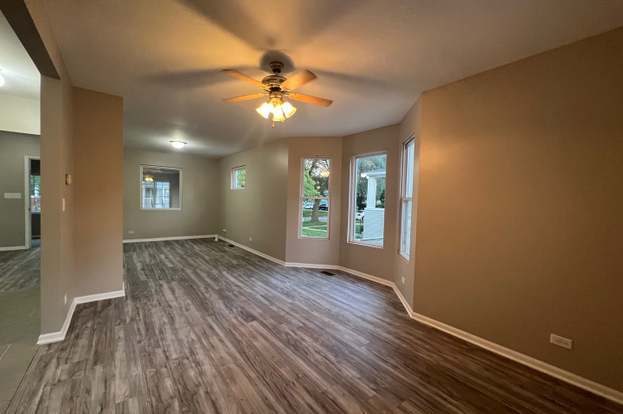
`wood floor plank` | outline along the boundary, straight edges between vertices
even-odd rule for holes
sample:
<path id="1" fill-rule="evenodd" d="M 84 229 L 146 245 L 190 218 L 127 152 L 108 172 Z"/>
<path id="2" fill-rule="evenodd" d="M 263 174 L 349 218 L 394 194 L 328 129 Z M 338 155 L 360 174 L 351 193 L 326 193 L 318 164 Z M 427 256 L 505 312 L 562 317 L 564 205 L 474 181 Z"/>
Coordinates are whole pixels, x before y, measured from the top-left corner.
<path id="1" fill-rule="evenodd" d="M 7 412 L 214 413 L 391 413 L 414 414 L 455 413 L 585 413 L 622 414 L 623 407 L 411 320 L 391 289 L 341 273 L 329 277 L 314 269 L 286 268 L 224 243 L 205 240 L 188 240 L 124 245 L 124 266 L 127 297 L 78 306 L 65 342 L 41 347 Z"/>

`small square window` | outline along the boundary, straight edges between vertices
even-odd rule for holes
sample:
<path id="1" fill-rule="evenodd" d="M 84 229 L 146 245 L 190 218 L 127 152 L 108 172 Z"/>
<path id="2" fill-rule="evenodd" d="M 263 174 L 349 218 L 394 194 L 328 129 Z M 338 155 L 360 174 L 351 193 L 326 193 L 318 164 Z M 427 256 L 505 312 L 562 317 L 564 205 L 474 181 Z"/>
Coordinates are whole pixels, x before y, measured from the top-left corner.
<path id="1" fill-rule="evenodd" d="M 231 190 L 238 190 L 246 188 L 246 179 L 247 175 L 245 166 L 239 166 L 233 168 L 231 172 Z"/>
<path id="2" fill-rule="evenodd" d="M 181 210 L 181 169 L 153 166 L 140 166 L 141 186 L 141 209 L 148 210 L 156 209 L 163 210 Z"/>

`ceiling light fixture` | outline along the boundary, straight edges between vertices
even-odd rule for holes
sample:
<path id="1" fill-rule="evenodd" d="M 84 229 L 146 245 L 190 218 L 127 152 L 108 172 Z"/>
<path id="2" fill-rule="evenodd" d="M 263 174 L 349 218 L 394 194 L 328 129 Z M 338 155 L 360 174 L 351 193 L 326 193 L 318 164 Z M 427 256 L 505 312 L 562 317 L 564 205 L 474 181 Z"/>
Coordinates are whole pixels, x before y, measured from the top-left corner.
<path id="1" fill-rule="evenodd" d="M 169 142 L 173 147 L 174 148 L 179 150 L 180 149 L 184 148 L 184 147 L 187 143 L 187 142 L 179 140 L 170 140 Z"/>
<path id="2" fill-rule="evenodd" d="M 293 74 L 287 76 L 283 74 L 284 64 L 279 61 L 273 61 L 269 63 L 272 74 L 265 76 L 260 82 L 234 69 L 224 69 L 223 73 L 237 80 L 242 80 L 260 88 L 262 92 L 243 95 L 225 99 L 223 100 L 228 103 L 239 103 L 259 99 L 268 99 L 255 110 L 265 119 L 271 119 L 273 129 L 276 123 L 282 123 L 294 115 L 297 110 L 288 100 L 293 100 L 318 106 L 327 107 L 331 105 L 332 101 L 328 99 L 303 94 L 293 91 L 317 78 L 310 70 L 300 70 Z"/>
<path id="3" fill-rule="evenodd" d="M 271 94 L 269 100 L 258 107 L 256 110 L 263 118 L 272 120 L 272 126 L 274 127 L 276 122 L 283 122 L 293 116 L 297 110 L 291 103 L 283 100 L 283 96 L 280 94 Z"/>

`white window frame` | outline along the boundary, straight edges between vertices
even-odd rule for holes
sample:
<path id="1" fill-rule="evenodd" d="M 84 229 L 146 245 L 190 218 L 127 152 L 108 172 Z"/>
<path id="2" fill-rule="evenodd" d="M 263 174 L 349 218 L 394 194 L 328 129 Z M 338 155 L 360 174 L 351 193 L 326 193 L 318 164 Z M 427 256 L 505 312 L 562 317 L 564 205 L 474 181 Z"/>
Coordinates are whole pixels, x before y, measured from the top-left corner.
<path id="1" fill-rule="evenodd" d="M 348 216 L 347 243 L 377 249 L 384 249 L 385 245 L 385 225 L 387 212 L 384 208 L 383 243 L 380 245 L 376 245 L 365 243 L 355 239 L 355 217 L 354 210 L 356 207 L 356 184 L 357 186 L 356 161 L 359 158 L 364 158 L 379 155 L 385 155 L 388 162 L 389 158 L 389 155 L 387 151 L 378 151 L 374 152 L 358 154 L 351 157 L 350 163 L 349 180 L 349 197 Z M 386 175 L 386 192 L 387 188 L 387 175 Z M 386 174 L 387 174 L 387 162 L 386 164 Z M 387 192 L 385 198 L 387 201 Z"/>
<path id="2" fill-rule="evenodd" d="M 299 239 L 314 240 L 318 240 L 323 241 L 330 240 L 331 234 L 331 202 L 330 200 L 332 192 L 332 171 L 333 161 L 331 157 L 313 155 L 315 156 L 310 156 L 302 157 L 300 161 L 299 187 L 298 210 L 298 225 L 297 234 Z M 302 206 L 305 199 L 310 197 L 304 197 L 304 164 L 306 159 L 325 159 L 329 161 L 329 176 L 328 187 L 329 195 L 326 197 L 323 196 L 314 198 L 327 200 L 328 211 L 327 220 L 327 237 L 316 237 L 306 236 L 302 234 L 303 212 Z"/>
<path id="3" fill-rule="evenodd" d="M 139 165 L 139 206 L 140 210 L 145 211 L 182 211 L 183 190 L 183 172 L 181 168 L 165 166 L 155 165 Z M 178 171 L 179 177 L 179 207 L 171 208 L 144 208 L 143 205 L 144 188 L 143 187 L 143 172 L 144 168 L 154 168 Z"/>
<path id="4" fill-rule="evenodd" d="M 246 165 L 239 165 L 231 168 L 230 175 L 230 189 L 233 190 L 245 190 L 248 186 L 248 184 L 245 180 L 245 186 L 243 187 L 238 187 L 237 185 L 237 181 L 235 177 L 237 171 L 242 170 L 244 170 L 246 175 L 247 171 Z M 247 178 L 248 180 L 248 175 Z"/>
<path id="5" fill-rule="evenodd" d="M 415 176 L 414 172 L 415 162 L 415 137 L 411 135 L 402 145 L 401 180 L 400 205 L 400 218 L 399 241 L 399 252 L 400 256 L 409 261 L 412 242 L 413 208 L 413 187 Z M 406 215 L 405 205 L 410 202 L 411 206 L 409 221 L 412 225 L 405 229 Z M 408 159 L 407 155 L 411 145 L 413 149 L 413 164 L 409 170 L 407 165 Z M 407 197 L 407 178 L 409 173 L 411 173 L 411 196 Z M 409 248 L 405 250 L 404 242 L 406 236 L 409 240 Z"/>

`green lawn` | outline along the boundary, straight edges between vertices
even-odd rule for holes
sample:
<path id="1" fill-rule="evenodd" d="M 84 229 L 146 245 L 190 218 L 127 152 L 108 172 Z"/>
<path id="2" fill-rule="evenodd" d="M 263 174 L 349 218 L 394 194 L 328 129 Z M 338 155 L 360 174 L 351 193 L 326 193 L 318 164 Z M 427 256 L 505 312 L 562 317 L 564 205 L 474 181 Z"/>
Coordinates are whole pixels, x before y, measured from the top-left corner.
<path id="1" fill-rule="evenodd" d="M 327 221 L 319 221 L 313 222 L 311 221 L 312 209 L 303 209 L 302 235 L 306 237 L 311 237 L 324 238 L 328 237 Z M 319 210 L 318 213 L 318 217 L 321 219 L 327 217 L 329 211 Z"/>

